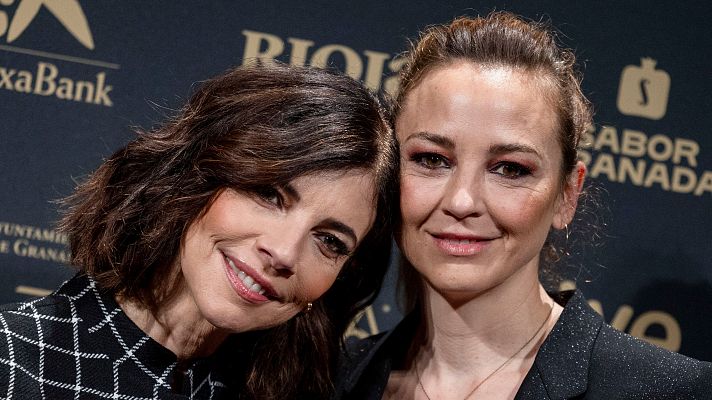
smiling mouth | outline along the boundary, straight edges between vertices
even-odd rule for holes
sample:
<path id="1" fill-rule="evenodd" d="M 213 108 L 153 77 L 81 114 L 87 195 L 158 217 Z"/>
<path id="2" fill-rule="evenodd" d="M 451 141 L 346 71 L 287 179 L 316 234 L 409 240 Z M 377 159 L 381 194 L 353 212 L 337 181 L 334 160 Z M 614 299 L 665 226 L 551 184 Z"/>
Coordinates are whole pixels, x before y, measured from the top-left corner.
<path id="1" fill-rule="evenodd" d="M 254 279 L 238 268 L 232 260 L 229 257 L 225 256 L 224 257 L 226 261 L 235 274 L 242 282 L 245 288 L 247 288 L 250 292 L 255 293 L 260 295 L 264 295 L 266 291 L 260 284 L 254 281 Z"/>
<path id="2" fill-rule="evenodd" d="M 490 244 L 493 239 L 487 238 L 472 238 L 459 237 L 454 235 L 444 234 L 440 235 L 436 234 L 432 234 L 435 243 L 439 249 L 449 255 L 456 256 L 468 256 L 475 255 L 483 251 Z"/>
<path id="3" fill-rule="evenodd" d="M 458 245 L 465 245 L 474 243 L 479 242 L 481 242 L 481 240 L 467 239 L 456 239 L 438 238 L 438 239 L 447 241 L 448 243 Z"/>

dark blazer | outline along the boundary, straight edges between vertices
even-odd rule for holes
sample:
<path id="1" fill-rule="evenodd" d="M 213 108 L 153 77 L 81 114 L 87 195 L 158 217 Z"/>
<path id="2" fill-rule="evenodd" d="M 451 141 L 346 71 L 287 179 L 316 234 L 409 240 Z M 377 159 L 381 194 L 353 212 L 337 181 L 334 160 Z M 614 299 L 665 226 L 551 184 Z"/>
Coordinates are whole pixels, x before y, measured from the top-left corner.
<path id="1" fill-rule="evenodd" d="M 696 360 L 658 347 L 618 331 L 603 322 L 603 318 L 589 306 L 580 291 L 559 293 L 554 299 L 565 308 L 551 332 L 540 348 L 533 364 L 517 393 L 515 399 L 701 399 L 712 399 L 712 364 Z M 408 316 L 392 331 L 362 340 L 353 345 L 343 360 L 341 375 L 337 381 L 337 399 L 381 399 L 391 370 L 404 356 L 418 324 L 417 312 Z"/>

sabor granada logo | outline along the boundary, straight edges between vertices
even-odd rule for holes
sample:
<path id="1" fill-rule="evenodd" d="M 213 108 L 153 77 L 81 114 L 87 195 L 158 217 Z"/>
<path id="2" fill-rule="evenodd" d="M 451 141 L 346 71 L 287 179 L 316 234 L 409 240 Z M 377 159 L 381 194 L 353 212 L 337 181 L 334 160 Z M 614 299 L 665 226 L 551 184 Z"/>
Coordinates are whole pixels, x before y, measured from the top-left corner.
<path id="1" fill-rule="evenodd" d="M 109 95 L 113 87 L 107 84 L 107 71 L 103 70 L 90 78 L 79 79 L 62 73 L 62 65 L 47 61 L 47 59 L 58 60 L 68 63 L 88 65 L 105 69 L 120 69 L 119 65 L 111 63 L 63 54 L 51 53 L 40 50 L 15 46 L 16 41 L 22 44 L 20 38 L 24 32 L 32 29 L 33 22 L 42 9 L 46 9 L 66 31 L 70 33 L 81 45 L 90 50 L 95 50 L 94 39 L 86 16 L 78 0 L 18 0 L 0 0 L 0 5 L 8 7 L 17 4 L 14 14 L 0 8 L 0 38 L 6 36 L 5 41 L 13 46 L 0 44 L 0 51 L 4 51 L 36 57 L 44 59 L 37 62 L 35 70 L 16 69 L 5 65 L 0 65 L 0 88 L 19 93 L 52 97 L 59 99 L 112 107 L 113 103 Z"/>
<path id="2" fill-rule="evenodd" d="M 666 112 L 670 87 L 670 77 L 667 72 L 655 68 L 657 61 L 645 56 L 641 61 L 641 66 L 629 65 L 624 68 L 621 75 L 617 100 L 617 105 L 620 112 L 626 115 L 638 116 L 656 120 L 663 118 Z"/>

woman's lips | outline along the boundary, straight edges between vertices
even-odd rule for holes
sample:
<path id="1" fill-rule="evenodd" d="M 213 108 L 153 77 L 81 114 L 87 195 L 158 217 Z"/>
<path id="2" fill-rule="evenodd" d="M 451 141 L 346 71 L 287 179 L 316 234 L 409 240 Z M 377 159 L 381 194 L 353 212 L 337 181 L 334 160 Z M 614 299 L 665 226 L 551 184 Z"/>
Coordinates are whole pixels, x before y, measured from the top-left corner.
<path id="1" fill-rule="evenodd" d="M 431 232 L 431 235 L 437 247 L 442 251 L 449 255 L 456 256 L 471 256 L 480 253 L 488 247 L 494 238 L 483 237 L 479 236 L 442 233 L 436 234 Z"/>
<path id="2" fill-rule="evenodd" d="M 223 253 L 226 267 L 226 271 L 228 278 L 237 294 L 249 301 L 255 303 L 261 303 L 277 297 L 276 293 L 271 285 L 252 268 L 246 264 L 238 260 Z"/>

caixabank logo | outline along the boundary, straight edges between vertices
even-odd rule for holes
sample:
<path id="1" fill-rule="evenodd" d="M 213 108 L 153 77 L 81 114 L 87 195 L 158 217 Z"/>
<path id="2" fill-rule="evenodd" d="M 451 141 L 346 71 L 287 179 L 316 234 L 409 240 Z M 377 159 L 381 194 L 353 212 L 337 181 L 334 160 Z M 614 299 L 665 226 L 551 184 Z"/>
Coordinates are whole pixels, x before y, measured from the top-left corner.
<path id="1" fill-rule="evenodd" d="M 0 51 L 36 58 L 35 69 L 15 68 L 0 61 L 0 89 L 6 90 L 22 94 L 52 97 L 56 99 L 109 107 L 113 105 L 111 97 L 112 86 L 108 84 L 107 76 L 110 69 L 117 70 L 121 67 L 117 64 L 71 55 L 47 52 L 35 45 L 24 44 L 21 38 L 24 34 L 36 27 L 39 13 L 46 11 L 53 17 L 51 21 L 52 27 L 45 27 L 44 31 L 69 34 L 74 38 L 77 45 L 93 51 L 95 44 L 90 25 L 85 13 L 78 0 L 0 0 Z M 85 72 L 80 76 L 63 73 L 67 67 L 78 64 L 87 65 L 100 70 L 87 76 Z M 71 53 L 77 49 L 67 49 L 67 53 Z"/>
<path id="2" fill-rule="evenodd" d="M 618 128 L 614 126 L 603 125 L 590 130 L 580 152 L 581 159 L 587 165 L 591 177 L 607 179 L 608 181 L 677 193 L 688 194 L 700 197 L 712 195 L 712 171 L 703 169 L 700 160 L 704 159 L 700 144 L 689 137 L 673 135 L 659 131 L 648 133 L 632 128 Z M 632 117 L 653 120 L 661 120 L 667 115 L 669 96 L 671 85 L 671 76 L 665 71 L 657 67 L 658 61 L 649 57 L 642 57 L 639 65 L 630 64 L 622 68 L 616 104 L 620 113 Z"/>

